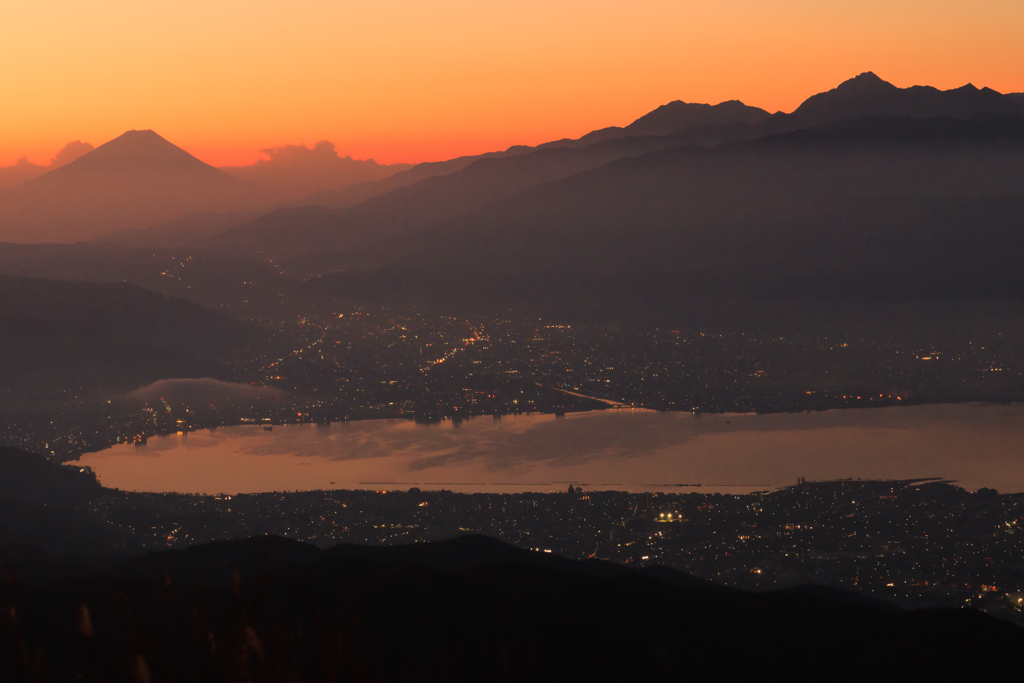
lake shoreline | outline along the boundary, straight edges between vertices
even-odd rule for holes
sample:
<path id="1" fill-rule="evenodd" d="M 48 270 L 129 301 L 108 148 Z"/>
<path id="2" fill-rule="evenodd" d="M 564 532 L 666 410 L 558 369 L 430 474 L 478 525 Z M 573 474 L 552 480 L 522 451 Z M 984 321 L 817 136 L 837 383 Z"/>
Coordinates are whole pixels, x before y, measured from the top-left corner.
<path id="1" fill-rule="evenodd" d="M 566 408 L 564 415 L 584 414 L 611 410 L 631 410 L 670 414 L 717 415 L 738 415 L 751 416 L 817 414 L 841 411 L 882 410 L 889 408 L 902 408 L 926 406 L 951 406 L 966 405 L 979 407 L 1024 405 L 1024 402 L 966 401 L 916 402 L 908 401 L 886 405 L 859 405 L 844 407 L 805 410 L 736 412 L 708 410 L 695 411 L 679 410 L 662 410 L 642 406 L 622 404 L 618 409 L 603 405 L 585 409 Z M 398 416 L 383 417 L 367 417 L 319 422 L 296 420 L 286 420 L 269 423 L 250 421 L 233 421 L 229 423 L 186 425 L 181 429 L 149 433 L 143 435 L 145 439 L 162 437 L 177 434 L 229 428 L 252 426 L 269 426 L 273 428 L 300 425 L 327 425 L 382 421 L 401 421 L 424 425 L 444 424 L 455 420 L 449 417 L 433 421 L 418 421 L 414 417 Z M 130 442 L 115 441 L 98 447 L 87 449 L 72 455 L 50 458 L 55 462 L 67 464 L 77 462 L 84 456 L 104 451 L 115 446 Z M 510 413 L 469 415 L 460 418 L 460 422 L 489 417 L 495 418 L 540 415 L 560 415 L 554 412 L 537 411 Z M 605 399 L 587 397 L 596 402 L 611 403 Z"/>
<path id="2" fill-rule="evenodd" d="M 154 439 L 143 445 L 124 444 L 84 456 L 78 463 L 94 468 L 104 485 L 128 490 L 189 492 L 348 489 L 387 486 L 439 487 L 478 492 L 509 489 L 546 491 L 564 488 L 569 482 L 596 490 L 661 491 L 736 487 L 770 489 L 807 480 L 947 478 L 965 487 L 1024 491 L 1024 404 L 990 405 L 977 403 L 900 406 L 898 410 L 758 414 L 662 412 L 643 410 L 582 411 L 559 417 L 546 413 L 421 424 L 401 418 L 284 425 L 272 431 L 249 425 L 177 433 Z"/>

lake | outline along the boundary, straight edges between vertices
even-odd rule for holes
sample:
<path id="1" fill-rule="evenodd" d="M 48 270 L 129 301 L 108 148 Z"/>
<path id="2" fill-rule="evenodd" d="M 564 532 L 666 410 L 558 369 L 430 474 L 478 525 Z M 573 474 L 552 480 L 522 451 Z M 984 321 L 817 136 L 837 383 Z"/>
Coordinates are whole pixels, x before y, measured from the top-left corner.
<path id="1" fill-rule="evenodd" d="M 643 491 L 751 492 L 795 484 L 799 476 L 812 480 L 843 478 L 909 478 L 946 477 L 971 490 L 986 486 L 1004 492 L 1024 492 L 1024 406 L 959 404 L 766 415 L 663 413 L 647 411 L 613 410 L 555 416 L 531 415 L 474 418 L 455 426 L 451 421 L 427 426 L 401 420 L 378 420 L 322 425 L 285 425 L 266 432 L 260 426 L 240 426 L 151 438 L 147 445 L 120 445 L 81 457 L 80 464 L 91 466 L 105 486 L 135 491 L 209 493 L 235 493 L 327 489 L 445 489 L 457 491 L 507 492 L 564 490 L 570 483 L 586 488 Z"/>

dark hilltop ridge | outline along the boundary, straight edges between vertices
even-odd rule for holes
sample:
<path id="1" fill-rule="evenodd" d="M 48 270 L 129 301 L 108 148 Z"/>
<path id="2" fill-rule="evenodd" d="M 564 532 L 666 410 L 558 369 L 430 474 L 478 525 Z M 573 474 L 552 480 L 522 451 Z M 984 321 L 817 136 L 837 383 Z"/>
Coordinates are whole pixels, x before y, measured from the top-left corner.
<path id="1" fill-rule="evenodd" d="M 599 561 L 577 562 L 513 547 L 480 535 L 398 547 L 338 546 L 325 550 L 274 536 L 219 542 L 135 558 L 86 563 L 19 548 L 2 548 L 12 579 L 0 588 L 5 629 L 0 637 L 0 669 L 5 680 L 70 680 L 82 675 L 112 680 L 443 680 L 685 680 L 704 681 L 767 680 L 807 681 L 1018 680 L 1024 671 L 1018 652 L 1024 645 L 1024 630 L 969 610 L 906 611 L 839 591 L 798 589 L 757 594 L 717 587 L 665 568 L 635 570 Z"/>
<path id="2" fill-rule="evenodd" d="M 166 377 L 227 377 L 228 358 L 249 343 L 254 331 L 249 325 L 210 311 L 188 300 L 165 296 L 129 283 L 89 283 L 0 275 L 0 406 L 15 410 L 37 399 L 59 393 L 82 397 L 103 387 L 109 390 L 132 389 Z"/>

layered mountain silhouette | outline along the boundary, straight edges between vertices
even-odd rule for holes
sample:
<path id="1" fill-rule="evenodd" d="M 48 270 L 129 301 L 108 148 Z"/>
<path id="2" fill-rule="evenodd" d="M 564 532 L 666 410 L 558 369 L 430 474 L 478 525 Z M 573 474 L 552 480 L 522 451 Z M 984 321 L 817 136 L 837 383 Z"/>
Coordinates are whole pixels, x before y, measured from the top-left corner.
<path id="1" fill-rule="evenodd" d="M 380 181 L 357 183 L 338 191 L 323 191 L 314 193 L 304 198 L 302 204 L 338 209 L 352 207 L 364 201 L 414 184 L 424 180 L 457 172 L 482 159 L 494 159 L 518 156 L 530 152 L 533 148 L 525 146 L 513 146 L 507 150 L 476 155 L 470 155 L 442 161 L 421 163 Z"/>
<path id="2" fill-rule="evenodd" d="M 1021 286 L 1011 264 L 1021 248 L 1015 216 L 1023 196 L 1021 136 L 1024 116 L 1020 98 L 970 86 L 944 91 L 928 87 L 898 88 L 868 72 L 807 100 L 792 114 L 774 114 L 732 101 L 713 106 L 672 102 L 620 129 L 605 129 L 576 140 L 416 166 L 380 181 L 354 184 L 331 196 L 345 208 L 323 207 L 327 200 L 259 215 L 251 208 L 230 214 L 222 210 L 168 219 L 163 226 L 137 236 L 137 244 L 181 244 L 225 254 L 285 260 L 300 273 L 377 271 L 374 287 L 424 291 L 424 280 L 437 284 L 439 297 L 458 291 L 521 293 L 529 281 L 540 297 L 562 278 L 570 287 L 593 292 L 616 281 L 619 294 L 686 291 L 692 295 L 813 292 L 950 295 L 969 292 L 986 296 L 1016 295 Z M 66 177 L 85 175 L 107 155 L 105 147 L 17 189 L 49 186 Z M 191 170 L 200 163 L 179 150 L 175 158 Z"/>
<path id="3" fill-rule="evenodd" d="M 1014 100 L 993 91 L 970 86 L 946 91 L 926 87 L 898 88 L 869 73 L 848 81 L 834 90 L 811 97 L 793 114 L 772 116 L 734 101 L 713 106 L 672 102 L 620 130 L 596 131 L 591 138 L 615 137 L 581 145 L 587 139 L 544 145 L 540 148 L 476 160 L 443 175 L 429 177 L 334 213 L 318 212 L 311 222 L 307 210 L 274 214 L 224 232 L 219 242 L 274 250 L 300 247 L 343 252 L 341 267 L 353 267 L 352 252 L 367 249 L 369 243 L 387 240 L 393 247 L 445 222 L 513 197 L 524 189 L 583 174 L 619 160 L 691 146 L 720 148 L 723 158 L 730 158 L 727 149 L 743 140 L 767 139 L 780 134 L 855 121 L 845 132 L 838 128 L 819 139 L 811 137 L 787 139 L 781 147 L 764 147 L 769 150 L 795 144 L 821 144 L 832 138 L 850 137 L 855 128 L 892 146 L 897 158 L 904 137 L 909 145 L 933 144 L 941 157 L 944 138 L 975 134 L 941 123 L 919 130 L 901 123 L 921 120 L 964 121 L 991 118 L 1010 123 L 1024 121 L 1024 108 Z M 652 185 L 646 190 L 653 202 L 662 193 L 686 193 L 686 186 L 668 188 Z M 596 189 L 589 206 L 604 206 L 612 195 Z M 842 177 L 844 160 L 834 159 L 838 167 L 820 178 Z M 418 172 L 418 167 L 383 181 L 395 183 Z M 381 250 L 363 266 L 378 265 L 386 254 Z M 531 220 L 545 222 L 543 210 L 536 207 Z M 749 188 L 734 187 L 737 203 Z M 433 230 L 431 238 L 443 240 L 444 231 Z M 618 205 L 622 211 L 633 212 L 634 204 Z M 877 125 L 879 120 L 890 121 L 891 127 Z M 461 242 L 465 236 L 453 233 L 451 237 Z M 977 144 L 987 145 L 981 132 Z M 507 213 L 508 206 L 494 209 Z"/>
<path id="4" fill-rule="evenodd" d="M 357 184 L 338 192 L 320 192 L 306 198 L 306 203 L 337 209 L 350 207 L 367 200 L 430 178 L 456 173 L 479 161 L 503 159 L 525 155 L 538 150 L 554 148 L 579 148 L 619 138 L 634 137 L 664 136 L 699 129 L 708 129 L 700 139 L 707 138 L 716 142 L 733 136 L 730 126 L 745 126 L 764 120 L 770 116 L 766 111 L 735 101 L 724 102 L 717 105 L 687 103 L 676 101 L 660 107 L 623 128 L 611 127 L 592 132 L 578 139 L 565 139 L 542 144 L 536 147 L 514 146 L 504 151 L 461 157 L 447 161 L 422 163 L 383 181 Z"/>
<path id="5" fill-rule="evenodd" d="M 481 300 L 625 297 L 632 300 L 683 300 L 702 297 L 826 296 L 853 297 L 1018 297 L 1024 295 L 1024 281 L 1016 264 L 1024 257 L 1024 236 L 1019 217 L 1024 209 L 1024 120 L 984 116 L 967 121 L 939 117 L 930 119 L 863 119 L 715 148 L 681 147 L 626 159 L 558 181 L 533 187 L 396 243 L 394 239 L 376 247 L 378 255 L 393 254 L 378 289 L 390 281 L 410 292 L 432 291 L 443 300 L 471 295 Z M 352 286 L 351 276 L 333 276 L 341 290 Z"/>
<path id="6" fill-rule="evenodd" d="M 345 208 L 429 178 L 460 171 L 478 160 L 519 156 L 537 150 L 555 147 L 578 148 L 618 138 L 688 134 L 678 144 L 711 144 L 759 137 L 866 116 L 926 118 L 936 116 L 947 116 L 964 119 L 979 114 L 1024 115 L 1021 95 L 1003 96 L 987 88 L 979 90 L 969 85 L 949 92 L 923 86 L 901 89 L 868 72 L 842 84 L 834 90 L 811 97 L 791 114 L 770 114 L 764 110 L 734 100 L 713 105 L 675 101 L 662 106 L 624 127 L 612 127 L 594 131 L 576 140 L 566 139 L 542 144 L 536 148 L 514 147 L 502 152 L 429 164 L 421 164 L 382 182 L 354 185 L 341 192 L 320 193 L 306 198 L 307 203 L 337 208 Z"/>
<path id="7" fill-rule="evenodd" d="M 265 191 L 205 164 L 151 131 L 130 131 L 69 163 L 0 194 L 0 240 L 14 242 L 70 242 L 89 239 L 120 230 L 143 228 L 188 214 L 209 211 L 223 212 L 269 206 L 270 202 Z"/>
<path id="8" fill-rule="evenodd" d="M 382 180 L 411 168 L 411 164 L 381 165 L 372 159 L 356 160 L 349 156 L 342 157 L 337 153 L 334 143 L 322 141 L 308 149 L 305 145 L 291 145 L 263 150 L 267 157 L 247 166 L 222 167 L 221 170 L 241 180 L 265 187 L 286 202 L 293 202 L 317 193 L 338 192 L 352 185 Z"/>
<path id="9" fill-rule="evenodd" d="M 215 244 L 233 250 L 270 250 L 279 255 L 328 251 L 367 254 L 371 246 L 408 239 L 440 223 L 514 195 L 518 191 L 592 170 L 619 159 L 676 147 L 684 141 L 677 136 L 640 136 L 614 139 L 580 148 L 548 148 L 502 157 L 493 156 L 475 160 L 460 170 L 422 180 L 418 182 L 366 200 L 351 208 L 336 210 L 308 207 L 277 211 L 226 231 L 214 240 Z M 387 252 L 376 252 L 371 263 L 378 264 L 391 258 Z M 369 265 L 341 255 L 346 264 Z"/>

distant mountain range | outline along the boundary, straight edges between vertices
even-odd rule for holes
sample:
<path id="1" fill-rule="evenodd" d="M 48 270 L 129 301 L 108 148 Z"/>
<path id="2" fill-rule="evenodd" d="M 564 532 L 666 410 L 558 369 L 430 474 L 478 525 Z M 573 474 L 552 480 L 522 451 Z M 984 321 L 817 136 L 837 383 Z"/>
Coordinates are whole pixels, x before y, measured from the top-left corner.
<path id="1" fill-rule="evenodd" d="M 553 147 L 500 157 L 490 156 L 478 159 L 461 169 L 442 175 L 432 176 L 367 199 L 348 209 L 333 210 L 307 207 L 277 211 L 228 230 L 211 240 L 210 245 L 236 251 L 270 250 L 280 256 L 327 250 L 340 250 L 350 254 L 367 254 L 376 246 L 389 243 L 393 246 L 438 224 L 512 196 L 520 191 L 598 168 L 617 160 L 676 147 L 684 142 L 684 132 L 674 136 L 647 136 L 615 138 L 579 148 Z M 388 248 L 374 253 L 370 262 L 341 260 L 340 265 L 365 267 L 389 259 Z M 384 182 L 397 182 L 403 173 Z"/>
<path id="2" fill-rule="evenodd" d="M 941 116 L 964 120 L 983 114 L 992 114 L 1017 117 L 1024 117 L 1024 107 L 1018 101 L 987 88 L 979 89 L 969 84 L 959 88 L 945 91 L 926 86 L 917 86 L 901 89 L 883 80 L 871 72 L 866 72 L 841 84 L 835 89 L 809 97 L 792 114 L 778 114 L 761 124 L 765 133 L 780 133 L 837 122 L 842 120 L 869 117 L 893 117 L 921 119 Z"/>
<path id="3" fill-rule="evenodd" d="M 766 110 L 748 106 L 738 101 L 732 100 L 715 105 L 686 103 L 678 100 L 661 106 L 625 127 L 611 127 L 595 131 L 575 140 L 561 140 L 539 145 L 538 149 L 550 147 L 580 147 L 612 139 L 637 136 L 664 136 L 694 129 L 735 124 L 757 124 L 772 117 Z"/>
<path id="4" fill-rule="evenodd" d="M 868 72 L 846 82 L 834 90 L 811 97 L 793 114 L 771 113 L 733 100 L 715 105 L 671 102 L 656 109 L 623 128 L 611 127 L 592 132 L 578 139 L 565 139 L 542 144 L 534 148 L 520 146 L 501 152 L 430 164 L 421 164 L 382 183 L 364 183 L 339 193 L 325 193 L 309 198 L 314 203 L 334 208 L 345 208 L 427 178 L 459 171 L 478 160 L 511 157 L 553 147 L 577 148 L 617 138 L 689 134 L 674 143 L 711 145 L 732 140 L 755 138 L 865 116 L 928 118 L 932 116 L 967 118 L 979 113 L 1023 115 L 1024 94 L 1005 96 L 1014 99 L 1009 107 L 1003 97 L 989 89 L 979 90 L 969 86 L 947 92 L 922 86 L 900 89 Z"/>
<path id="5" fill-rule="evenodd" d="M 228 175 L 260 188 L 262 197 L 256 202 L 241 203 L 240 207 L 251 211 L 277 204 L 307 203 L 306 198 L 312 195 L 335 193 L 353 184 L 374 182 L 411 168 L 412 164 L 381 165 L 371 159 L 363 161 L 339 156 L 332 141 L 323 140 L 310 148 L 301 144 L 270 148 L 262 152 L 268 157 L 248 166 L 227 166 L 219 169 Z M 0 167 L 0 191 L 25 183 L 68 164 L 91 152 L 93 145 L 76 140 L 67 145 L 45 166 L 30 163 L 26 158 L 11 166 Z M 125 166 L 124 174 L 130 174 L 129 168 L 141 158 L 155 154 L 155 144 L 147 151 L 141 135 L 131 135 L 126 139 L 118 138 L 117 146 L 121 148 L 119 163 Z M 180 159 L 182 152 L 164 149 L 169 169 L 180 175 L 184 169 L 175 166 L 174 158 Z M 118 183 L 117 178 L 100 178 L 98 173 L 96 186 L 101 189 L 103 184 Z M 114 188 L 105 188 L 105 198 L 115 198 Z M 139 229 L 138 220 L 128 220 L 129 229 Z M 184 216 L 175 213 L 170 216 L 169 222 L 178 221 Z M 148 217 L 143 215 L 141 227 L 149 227 Z M 174 181 L 187 187 L 188 181 L 179 179 Z M 109 157 L 106 170 L 112 170 L 112 161 Z M 88 170 L 96 174 L 96 166 Z M 136 151 L 129 152 L 133 144 Z M 197 173 L 196 167 L 190 173 Z M 203 200 L 189 199 L 194 202 Z"/>
<path id="6" fill-rule="evenodd" d="M 687 128 L 670 135 L 628 135 L 581 146 L 552 145 L 512 155 L 479 159 L 446 175 L 424 179 L 342 210 L 306 209 L 275 213 L 227 230 L 212 243 L 224 249 L 263 251 L 301 263 L 304 253 L 316 252 L 315 261 L 349 271 L 380 271 L 373 287 L 409 293 L 435 290 L 444 300 L 468 294 L 489 300 L 511 295 L 537 299 L 554 290 L 648 297 L 790 295 L 809 292 L 847 296 L 1016 296 L 1024 294 L 1024 283 L 1013 264 L 1024 255 L 1016 217 L 1024 203 L 1024 106 L 989 89 L 897 88 L 866 73 L 804 103 L 795 113 L 770 116 L 733 105 L 719 124 Z M 353 286 L 351 275 L 334 276 L 336 292 Z M 664 111 L 691 112 L 687 106 L 668 107 Z"/>
<path id="7" fill-rule="evenodd" d="M 305 232 L 301 215 L 294 221 L 286 214 L 261 219 L 250 226 L 235 227 L 225 238 L 270 246 L 281 246 L 300 234 L 321 249 L 333 238 L 337 247 L 347 249 L 384 231 L 390 239 L 404 239 L 422 228 L 457 215 L 466 214 L 532 186 L 538 186 L 602 166 L 616 160 L 689 145 L 708 147 L 743 140 L 749 140 L 856 119 L 875 118 L 923 119 L 943 116 L 963 121 L 982 114 L 1024 120 L 1024 105 L 992 91 L 969 87 L 946 91 L 922 87 L 899 89 L 869 73 L 857 77 L 828 92 L 810 98 L 793 113 L 775 115 L 734 102 L 714 106 L 673 103 L 652 112 L 627 127 L 596 132 L 577 141 L 563 141 L 499 156 L 459 160 L 434 177 L 417 176 L 416 182 L 398 188 L 400 181 L 417 173 L 418 167 L 383 181 L 385 193 L 334 214 L 333 226 L 322 220 Z"/>
<path id="8" fill-rule="evenodd" d="M 622 138 L 639 138 L 669 135 L 704 129 L 716 129 L 686 140 L 648 141 L 639 145 L 627 144 L 612 153 L 613 147 L 607 147 L 603 154 L 618 158 L 623 154 L 637 154 L 652 148 L 660 148 L 692 141 L 720 140 L 722 134 L 717 128 L 751 124 L 763 120 L 770 115 L 763 110 L 745 105 L 737 101 L 724 102 L 718 105 L 694 104 L 676 101 L 662 106 L 623 128 L 611 127 L 592 132 L 576 140 L 564 139 L 542 144 L 536 147 L 514 146 L 505 151 L 462 157 L 446 161 L 419 164 L 382 182 L 357 184 L 339 192 L 327 192 L 316 194 L 306 199 L 311 203 L 337 209 L 350 207 L 373 197 L 377 197 L 430 178 L 456 173 L 479 161 L 504 159 L 526 155 L 537 150 L 556 148 L 580 148 Z M 587 168 L 592 162 L 584 162 L 580 169 Z M 543 182 L 544 175 L 538 181 Z"/>
<path id="9" fill-rule="evenodd" d="M 412 164 L 381 165 L 372 159 L 356 160 L 349 156 L 341 157 L 337 152 L 334 144 L 323 140 L 310 149 L 302 145 L 295 145 L 263 150 L 268 157 L 248 166 L 221 167 L 221 170 L 236 178 L 265 188 L 283 202 L 301 202 L 310 195 L 340 191 L 354 184 L 378 181 L 412 168 Z"/>
<path id="10" fill-rule="evenodd" d="M 1024 257 L 1024 120 L 1002 118 L 936 119 L 863 119 L 715 148 L 681 147 L 622 160 L 563 180 L 534 187 L 400 241 L 377 245 L 377 253 L 392 255 L 386 266 L 393 272 L 416 273 L 435 283 L 450 280 L 450 289 L 490 297 L 520 293 L 539 298 L 546 292 L 667 299 L 725 296 L 955 297 L 960 296 L 1004 297 L 1024 295 L 1024 281 L 1016 264 Z"/>
<path id="11" fill-rule="evenodd" d="M 1021 250 L 1014 216 L 1024 195 L 1023 97 L 969 86 L 946 91 L 920 86 L 900 89 L 867 72 L 807 100 L 792 113 L 771 113 L 733 101 L 713 106 L 672 101 L 623 128 L 601 129 L 582 138 L 417 166 L 394 173 L 395 167 L 378 167 L 388 177 L 315 193 L 299 203 L 264 212 L 272 194 L 199 162 L 151 132 L 127 134 L 67 165 L 0 195 L 0 216 L 61 217 L 47 229 L 5 219 L 0 234 L 5 239 L 60 239 L 87 224 L 93 236 L 117 223 L 156 226 L 117 237 L 135 245 L 189 245 L 191 249 L 271 260 L 300 273 L 377 271 L 383 279 L 421 291 L 423 278 L 460 290 L 465 279 L 475 279 L 477 292 L 505 290 L 511 276 L 527 277 L 542 291 L 556 275 L 590 291 L 610 278 L 639 288 L 707 295 L 802 291 L 897 291 L 951 295 L 963 287 L 986 296 L 1016 295 L 1023 287 L 1010 264 Z M 255 180 L 292 168 L 288 156 L 334 168 L 338 179 L 361 162 L 340 158 L 329 145 L 289 148 L 237 175 Z"/>

